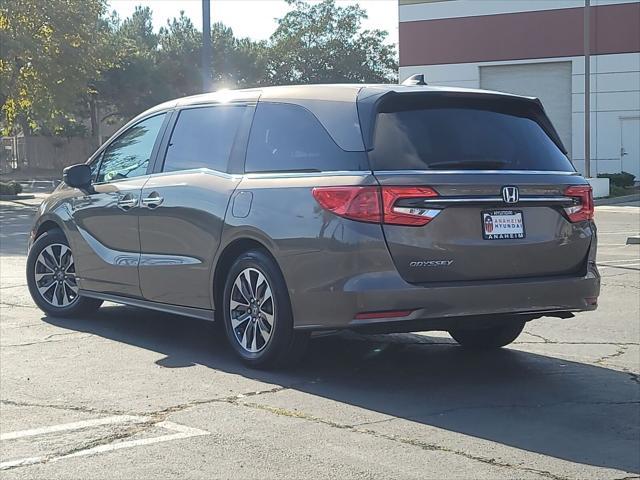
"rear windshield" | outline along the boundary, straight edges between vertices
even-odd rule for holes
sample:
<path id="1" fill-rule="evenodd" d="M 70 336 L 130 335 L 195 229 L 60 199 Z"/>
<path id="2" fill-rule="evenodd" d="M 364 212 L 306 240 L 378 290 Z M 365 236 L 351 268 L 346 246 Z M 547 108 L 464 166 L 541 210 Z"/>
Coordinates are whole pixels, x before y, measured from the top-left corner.
<path id="1" fill-rule="evenodd" d="M 510 105 L 504 102 L 457 100 L 434 101 L 430 106 L 391 108 L 382 108 L 377 117 L 374 138 L 374 149 L 369 153 L 373 170 L 417 170 L 432 169 L 436 170 L 469 169 L 575 171 L 572 164 L 543 128 L 539 120 L 543 113 L 536 106 Z"/>

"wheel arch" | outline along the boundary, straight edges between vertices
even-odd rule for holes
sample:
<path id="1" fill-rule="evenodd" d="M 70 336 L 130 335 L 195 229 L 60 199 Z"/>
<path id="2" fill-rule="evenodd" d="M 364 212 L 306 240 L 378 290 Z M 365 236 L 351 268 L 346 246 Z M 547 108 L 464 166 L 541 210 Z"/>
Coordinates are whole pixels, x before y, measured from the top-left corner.
<path id="1" fill-rule="evenodd" d="M 48 215 L 38 218 L 37 220 L 33 225 L 30 231 L 27 246 L 27 251 L 30 251 L 32 246 L 35 241 L 45 233 L 56 229 L 64 232 L 60 222 L 56 218 L 52 218 Z"/>
<path id="2" fill-rule="evenodd" d="M 43 234 L 49 231 L 56 229 L 63 231 L 62 227 L 55 221 L 51 219 L 46 219 L 39 224 L 36 229 L 34 237 L 34 240 L 38 238 Z"/>
<path id="3" fill-rule="evenodd" d="M 224 283 L 228 272 L 236 258 L 243 253 L 252 250 L 261 250 L 271 258 L 282 272 L 282 270 L 275 256 L 265 243 L 255 238 L 249 237 L 241 237 L 235 239 L 226 245 L 218 256 L 214 269 L 213 280 L 212 304 L 214 308 L 221 303 L 221 299 L 224 289 Z"/>

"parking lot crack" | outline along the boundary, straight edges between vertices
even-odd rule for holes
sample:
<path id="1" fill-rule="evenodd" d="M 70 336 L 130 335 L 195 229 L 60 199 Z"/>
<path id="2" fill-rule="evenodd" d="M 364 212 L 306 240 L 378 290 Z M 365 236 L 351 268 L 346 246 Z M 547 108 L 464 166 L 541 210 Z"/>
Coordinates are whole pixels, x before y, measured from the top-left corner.
<path id="1" fill-rule="evenodd" d="M 93 337 L 93 334 L 80 334 L 80 332 L 67 332 L 69 333 L 53 334 L 48 336 L 41 340 L 30 342 L 11 344 L 4 344 L 0 345 L 0 348 L 19 347 L 31 346 L 36 345 L 48 343 L 54 343 L 61 342 L 69 340 L 69 338 L 62 338 L 58 339 L 53 337 L 62 336 L 68 337 L 72 336 L 71 340 L 78 340 Z"/>
<path id="2" fill-rule="evenodd" d="M 530 332 L 525 332 L 527 335 L 540 339 L 545 343 L 554 343 L 554 342 L 546 338 L 541 335 Z"/>
<path id="3" fill-rule="evenodd" d="M 235 402 L 245 398 L 249 398 L 265 394 L 276 393 L 302 385 L 292 385 L 290 386 L 279 386 L 269 389 L 259 390 L 222 397 L 217 397 L 209 399 L 195 400 L 192 401 L 170 406 L 160 410 L 155 411 L 146 415 L 150 415 L 164 419 L 169 415 L 195 407 L 209 404 L 220 403 L 235 403 Z"/>
<path id="4" fill-rule="evenodd" d="M 604 363 L 609 360 L 616 358 L 624 354 L 625 354 L 628 349 L 628 345 L 622 344 L 620 344 L 615 352 L 601 357 L 594 362 L 596 364 L 600 364 Z"/>
<path id="5" fill-rule="evenodd" d="M 0 286 L 0 290 L 8 289 L 12 288 L 23 287 L 27 286 L 26 282 L 25 284 L 10 285 Z"/>
<path id="6" fill-rule="evenodd" d="M 161 420 L 152 419 L 146 422 L 141 422 L 116 432 L 112 432 L 103 436 L 62 451 L 58 451 L 54 453 L 24 464 L 19 464 L 3 467 L 4 470 L 8 470 L 26 466 L 47 463 L 75 455 L 81 452 L 111 444 L 118 441 L 128 439 L 146 430 L 155 426 Z"/>
<path id="7" fill-rule="evenodd" d="M 38 307 L 34 305 L 24 304 L 17 304 L 4 302 L 0 302 L 0 306 L 14 307 L 21 308 L 28 308 L 37 309 Z"/>
<path id="8" fill-rule="evenodd" d="M 295 418 L 320 424 L 334 428 L 351 431 L 355 433 L 368 435 L 378 438 L 413 446 L 424 450 L 442 452 L 460 456 L 475 461 L 494 466 L 522 472 L 534 473 L 543 477 L 555 480 L 567 480 L 570 478 L 555 474 L 549 471 L 516 465 L 509 464 L 509 463 L 492 458 L 476 455 L 456 449 L 452 449 L 441 445 L 425 442 L 415 439 L 385 433 L 365 428 L 361 425 L 353 424 L 355 425 L 344 424 L 330 420 L 317 417 L 301 411 L 294 411 L 283 408 L 236 400 L 228 402 L 241 407 L 250 408 L 265 411 L 280 416 Z"/>
<path id="9" fill-rule="evenodd" d="M 432 443 L 391 434 L 387 434 L 365 429 L 354 429 L 354 431 L 371 435 L 380 438 L 420 448 L 424 450 L 448 453 L 474 461 L 493 466 L 521 472 L 533 473 L 553 480 L 569 480 L 570 477 L 561 476 L 548 471 L 520 465 L 514 465 L 494 458 L 482 456 Z"/>
<path id="10" fill-rule="evenodd" d="M 606 282 L 605 285 L 608 286 L 613 286 L 621 288 L 629 288 L 637 290 L 640 290 L 640 285 L 631 284 L 627 284 L 615 282 Z"/>

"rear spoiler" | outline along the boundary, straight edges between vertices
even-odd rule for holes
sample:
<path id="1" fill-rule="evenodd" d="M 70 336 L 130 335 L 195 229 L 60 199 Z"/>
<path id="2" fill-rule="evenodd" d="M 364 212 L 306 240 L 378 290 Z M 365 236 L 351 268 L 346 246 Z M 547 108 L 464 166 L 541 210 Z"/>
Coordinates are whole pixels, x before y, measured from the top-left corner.
<path id="1" fill-rule="evenodd" d="M 547 116 L 543 106 L 538 98 L 479 91 L 467 91 L 461 90 L 457 91 L 437 90 L 409 91 L 399 91 L 380 90 L 373 88 L 363 88 L 358 96 L 357 105 L 364 145 L 366 150 L 371 150 L 373 146 L 373 139 L 377 114 L 397 101 L 407 102 L 418 101 L 428 104 L 430 99 L 437 101 L 448 99 L 490 100 L 505 103 L 513 102 L 514 106 L 518 105 L 531 107 L 536 110 L 536 120 L 545 132 L 566 156 L 568 152 L 555 128 Z"/>

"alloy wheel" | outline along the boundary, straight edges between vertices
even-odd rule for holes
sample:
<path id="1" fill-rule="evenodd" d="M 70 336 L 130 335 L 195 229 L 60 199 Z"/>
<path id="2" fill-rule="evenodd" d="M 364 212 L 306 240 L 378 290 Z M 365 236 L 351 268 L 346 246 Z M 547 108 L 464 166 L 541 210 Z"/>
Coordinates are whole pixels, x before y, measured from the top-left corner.
<path id="1" fill-rule="evenodd" d="M 231 292 L 229 309 L 232 327 L 235 339 L 246 352 L 257 353 L 264 349 L 272 336 L 275 322 L 275 306 L 271 287 L 265 275 L 255 268 L 246 268 L 239 273 L 234 282 Z"/>
<path id="2" fill-rule="evenodd" d="M 36 286 L 41 297 L 49 304 L 57 308 L 68 307 L 78 300 L 78 287 L 76 279 L 74 259 L 70 248 L 66 245 L 59 243 L 55 243 L 46 246 L 40 253 L 37 258 L 34 271 L 35 281 Z"/>

